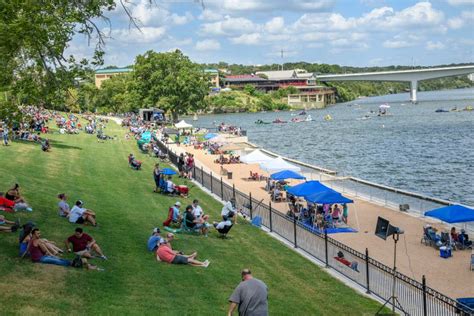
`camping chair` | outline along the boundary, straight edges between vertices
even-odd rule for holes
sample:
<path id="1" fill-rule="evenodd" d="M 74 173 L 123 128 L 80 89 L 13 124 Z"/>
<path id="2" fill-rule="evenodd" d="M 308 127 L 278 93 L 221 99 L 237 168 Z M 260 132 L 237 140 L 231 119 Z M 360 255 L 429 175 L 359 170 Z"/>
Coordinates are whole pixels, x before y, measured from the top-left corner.
<path id="1" fill-rule="evenodd" d="M 452 239 L 450 234 L 447 232 L 441 232 L 441 241 L 442 245 L 450 248 L 454 250 L 456 250 L 456 246 Z"/>
<path id="2" fill-rule="evenodd" d="M 474 250 L 471 254 L 470 263 L 470 270 L 473 271 L 474 269 Z"/>
<path id="3" fill-rule="evenodd" d="M 195 234 L 200 234 L 200 229 L 198 229 L 194 227 L 190 227 L 187 225 L 185 216 L 184 215 L 181 225 L 181 231 L 186 233 Z"/>
<path id="4" fill-rule="evenodd" d="M 224 239 L 227 238 L 227 235 L 233 226 L 233 224 L 229 226 L 224 226 L 224 228 L 220 229 L 216 229 L 219 233 L 219 237 L 224 238 Z"/>
<path id="5" fill-rule="evenodd" d="M 431 238 L 428 232 L 428 227 L 423 227 L 423 235 L 420 242 L 421 243 L 425 244 L 427 246 L 433 246 L 435 243 L 435 241 L 431 239 Z"/>

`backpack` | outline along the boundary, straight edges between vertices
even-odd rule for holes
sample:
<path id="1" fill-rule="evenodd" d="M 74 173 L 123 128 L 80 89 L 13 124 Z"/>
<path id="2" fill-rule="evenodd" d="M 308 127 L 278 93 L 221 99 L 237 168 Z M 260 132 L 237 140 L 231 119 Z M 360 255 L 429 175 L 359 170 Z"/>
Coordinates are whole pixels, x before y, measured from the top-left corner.
<path id="1" fill-rule="evenodd" d="M 72 261 L 72 266 L 75 268 L 81 268 L 83 267 L 83 263 L 82 259 L 80 255 L 77 255 Z"/>

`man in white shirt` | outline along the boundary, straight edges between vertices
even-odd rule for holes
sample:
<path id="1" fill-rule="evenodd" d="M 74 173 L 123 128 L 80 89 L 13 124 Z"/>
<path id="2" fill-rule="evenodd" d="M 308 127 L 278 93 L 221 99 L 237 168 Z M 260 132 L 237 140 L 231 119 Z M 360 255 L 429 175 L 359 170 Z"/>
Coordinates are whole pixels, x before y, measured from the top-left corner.
<path id="1" fill-rule="evenodd" d="M 94 212 L 88 209 L 82 207 L 84 203 L 80 200 L 78 200 L 75 204 L 71 210 L 69 214 L 69 222 L 73 223 L 82 224 L 88 222 L 94 226 L 98 226 L 97 225 Z"/>
<path id="2" fill-rule="evenodd" d="M 166 182 L 167 188 L 167 192 L 171 194 L 175 194 L 176 192 L 176 187 L 174 183 L 173 183 L 171 179 L 172 179 L 171 176 L 169 176 Z"/>
<path id="3" fill-rule="evenodd" d="M 231 198 L 224 206 L 222 209 L 221 214 L 222 217 L 226 216 L 227 217 L 231 217 L 234 215 L 230 216 L 231 213 L 234 214 L 236 213 L 235 206 L 235 198 Z"/>
<path id="4" fill-rule="evenodd" d="M 197 218 L 195 219 L 200 219 L 203 215 L 203 211 L 199 204 L 199 201 L 196 199 L 194 199 L 192 204 L 193 210 L 193 215 Z"/>

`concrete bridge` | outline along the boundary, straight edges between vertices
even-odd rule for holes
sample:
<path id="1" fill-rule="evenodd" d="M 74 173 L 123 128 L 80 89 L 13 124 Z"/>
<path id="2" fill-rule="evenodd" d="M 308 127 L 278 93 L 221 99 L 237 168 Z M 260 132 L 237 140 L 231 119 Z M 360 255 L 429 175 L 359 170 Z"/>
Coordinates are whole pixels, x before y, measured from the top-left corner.
<path id="1" fill-rule="evenodd" d="M 317 80 L 326 82 L 329 81 L 386 81 L 407 82 L 411 82 L 410 97 L 410 102 L 417 103 L 417 91 L 418 81 L 423 80 L 439 78 L 444 77 L 464 75 L 474 73 L 474 65 L 468 66 L 459 66 L 453 67 L 433 68 L 419 69 L 395 71 L 388 71 L 367 73 L 363 73 L 324 75 L 326 74 L 316 75 Z"/>

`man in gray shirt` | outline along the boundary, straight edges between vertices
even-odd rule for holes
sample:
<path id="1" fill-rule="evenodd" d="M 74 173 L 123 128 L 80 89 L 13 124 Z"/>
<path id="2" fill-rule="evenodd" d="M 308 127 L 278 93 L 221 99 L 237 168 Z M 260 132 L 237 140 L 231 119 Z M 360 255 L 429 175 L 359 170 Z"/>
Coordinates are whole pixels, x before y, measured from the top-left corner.
<path id="1" fill-rule="evenodd" d="M 241 271 L 242 281 L 234 291 L 229 299 L 230 305 L 228 313 L 228 316 L 231 316 L 238 305 L 239 316 L 268 316 L 268 305 L 267 301 L 268 297 L 267 288 L 266 284 L 260 280 L 253 278 L 250 269 L 245 269 Z"/>

